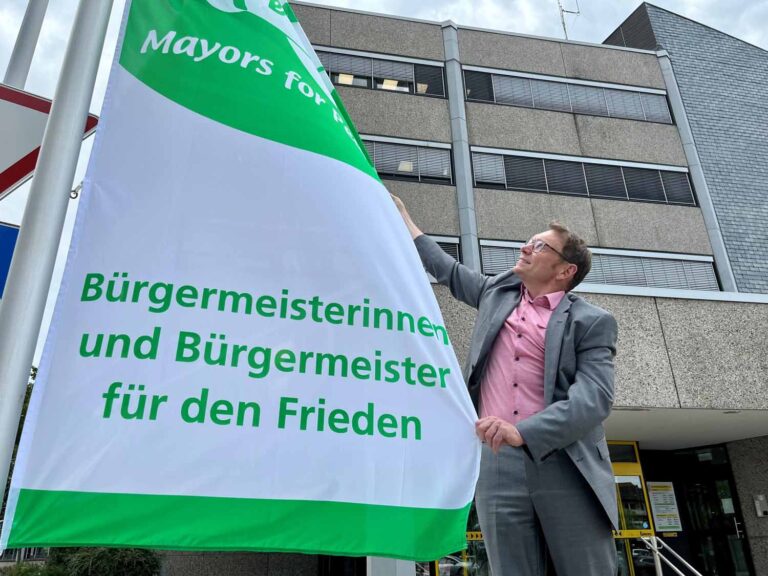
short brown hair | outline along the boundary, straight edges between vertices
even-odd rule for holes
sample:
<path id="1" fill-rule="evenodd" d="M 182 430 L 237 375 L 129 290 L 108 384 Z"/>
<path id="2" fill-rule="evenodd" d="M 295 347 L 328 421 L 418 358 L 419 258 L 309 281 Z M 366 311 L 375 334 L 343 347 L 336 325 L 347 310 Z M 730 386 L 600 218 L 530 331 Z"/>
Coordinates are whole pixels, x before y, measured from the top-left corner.
<path id="1" fill-rule="evenodd" d="M 592 255 L 584 240 L 565 225 L 557 221 L 553 221 L 549 223 L 549 229 L 555 231 L 561 237 L 563 244 L 561 251 L 566 261 L 577 266 L 577 270 L 572 279 L 568 289 L 569 291 L 578 286 L 591 270 Z"/>

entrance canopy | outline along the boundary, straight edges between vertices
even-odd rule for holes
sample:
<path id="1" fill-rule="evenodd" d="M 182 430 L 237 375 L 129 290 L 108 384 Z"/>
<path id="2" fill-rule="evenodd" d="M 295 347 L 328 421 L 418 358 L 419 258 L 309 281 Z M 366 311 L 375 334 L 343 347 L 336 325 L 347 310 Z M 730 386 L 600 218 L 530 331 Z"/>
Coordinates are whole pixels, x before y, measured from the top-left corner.
<path id="1" fill-rule="evenodd" d="M 633 440 L 638 442 L 641 449 L 669 450 L 723 443 L 749 438 L 768 435 L 768 412 L 764 410 L 671 409 L 667 408 L 620 408 L 615 408 L 606 422 L 606 431 L 608 440 Z"/>

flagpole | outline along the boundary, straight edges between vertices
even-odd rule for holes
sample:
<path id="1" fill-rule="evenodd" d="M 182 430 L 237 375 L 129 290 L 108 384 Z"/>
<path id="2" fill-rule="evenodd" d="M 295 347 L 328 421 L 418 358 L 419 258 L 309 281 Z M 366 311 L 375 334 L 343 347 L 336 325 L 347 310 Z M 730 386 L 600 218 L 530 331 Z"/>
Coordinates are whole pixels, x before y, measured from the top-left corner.
<path id="1" fill-rule="evenodd" d="M 21 410 L 50 284 L 85 125 L 113 0 L 80 0 L 54 97 L 7 281 L 0 311 L 0 484 L 6 486 Z"/>
<path id="2" fill-rule="evenodd" d="M 26 83 L 32 60 L 36 47 L 44 17 L 48 4 L 48 0 L 29 0 L 4 78 L 4 84 L 19 89 L 23 89 Z"/>

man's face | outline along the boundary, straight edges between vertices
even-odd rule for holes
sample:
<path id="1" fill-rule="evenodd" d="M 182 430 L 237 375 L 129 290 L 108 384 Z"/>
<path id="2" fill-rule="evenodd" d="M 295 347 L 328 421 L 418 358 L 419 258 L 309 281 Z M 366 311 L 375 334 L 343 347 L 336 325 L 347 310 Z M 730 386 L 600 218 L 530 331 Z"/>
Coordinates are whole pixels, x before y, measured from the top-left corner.
<path id="1" fill-rule="evenodd" d="M 522 247 L 520 257 L 512 270 L 526 283 L 541 285 L 563 278 L 563 273 L 567 271 L 571 265 L 558 254 L 563 248 L 563 241 L 554 230 L 549 230 L 533 236 L 528 244 Z M 545 244 L 539 252 L 534 251 L 533 243 L 537 240 L 542 240 Z"/>

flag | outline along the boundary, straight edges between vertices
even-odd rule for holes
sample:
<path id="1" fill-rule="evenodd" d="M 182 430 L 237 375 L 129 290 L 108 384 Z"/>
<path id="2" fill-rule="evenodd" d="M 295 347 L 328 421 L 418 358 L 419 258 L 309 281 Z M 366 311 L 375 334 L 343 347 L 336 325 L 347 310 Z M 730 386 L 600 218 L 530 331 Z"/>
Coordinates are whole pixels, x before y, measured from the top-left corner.
<path id="1" fill-rule="evenodd" d="M 435 297 L 403 223 L 366 154 L 357 133 L 288 4 L 277 0 L 134 0 L 127 5 L 64 274 L 17 458 L 2 534 L 2 547 L 109 546 L 183 550 L 255 550 L 432 559 L 465 547 L 466 522 L 479 466 L 479 447 L 473 424 L 476 419 Z"/>

